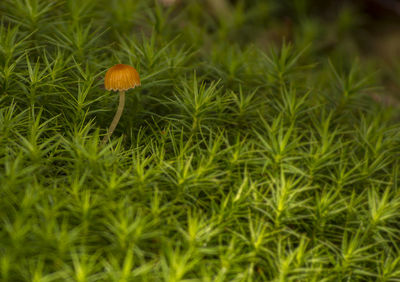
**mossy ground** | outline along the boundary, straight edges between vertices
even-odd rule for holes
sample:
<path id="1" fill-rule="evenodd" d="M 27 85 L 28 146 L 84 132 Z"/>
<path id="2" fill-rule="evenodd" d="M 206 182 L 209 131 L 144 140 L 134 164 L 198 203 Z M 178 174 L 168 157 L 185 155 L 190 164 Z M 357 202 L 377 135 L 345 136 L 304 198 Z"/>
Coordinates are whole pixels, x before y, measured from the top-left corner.
<path id="1" fill-rule="evenodd" d="M 400 281 L 400 189 L 399 184 L 400 126 L 391 108 L 384 108 L 371 98 L 371 94 L 382 93 L 366 62 L 340 61 L 338 53 L 329 60 L 310 37 L 274 46 L 262 46 L 252 31 L 261 26 L 279 24 L 272 16 L 279 1 L 252 1 L 252 6 L 240 0 L 229 14 L 211 13 L 201 1 L 190 1 L 167 7 L 152 1 L 96 0 L 2 0 L 0 4 L 0 281 L 344 281 Z M 142 86 L 128 92 L 126 108 L 109 144 L 101 147 L 100 141 L 116 110 L 119 96 L 103 88 L 104 71 L 116 63 L 130 64 L 140 72 Z"/>

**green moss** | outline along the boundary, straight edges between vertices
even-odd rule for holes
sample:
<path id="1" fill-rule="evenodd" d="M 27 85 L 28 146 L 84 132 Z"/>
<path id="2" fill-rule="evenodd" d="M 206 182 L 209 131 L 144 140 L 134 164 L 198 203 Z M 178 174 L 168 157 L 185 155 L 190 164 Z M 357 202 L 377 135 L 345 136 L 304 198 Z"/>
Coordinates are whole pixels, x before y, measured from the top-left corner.
<path id="1" fill-rule="evenodd" d="M 5 0 L 0 3 L 0 281 L 311 281 L 395 281 L 400 279 L 399 247 L 400 193 L 399 181 L 400 127 L 390 108 L 382 108 L 369 97 L 377 84 L 361 64 L 327 59 L 313 42 L 283 43 L 278 47 L 257 45 L 257 25 L 275 25 L 281 7 L 275 2 L 248 7 L 239 1 L 231 16 L 223 20 L 195 1 L 167 8 L 152 1 L 84 1 Z M 100 142 L 116 110 L 118 96 L 104 90 L 103 79 L 106 69 L 117 63 L 132 64 L 141 74 L 142 86 L 127 92 L 126 108 L 109 144 L 101 146 Z"/>

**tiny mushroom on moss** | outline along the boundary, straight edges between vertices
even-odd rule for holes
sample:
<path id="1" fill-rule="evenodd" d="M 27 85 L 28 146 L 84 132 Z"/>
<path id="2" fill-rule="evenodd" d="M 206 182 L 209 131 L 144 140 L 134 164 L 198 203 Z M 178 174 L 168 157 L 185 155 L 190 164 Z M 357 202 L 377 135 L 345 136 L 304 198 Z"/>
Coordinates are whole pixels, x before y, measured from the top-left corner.
<path id="1" fill-rule="evenodd" d="M 119 103 L 117 111 L 109 128 L 107 134 L 103 137 L 102 143 L 105 144 L 109 139 L 116 127 L 119 121 L 122 114 L 125 102 L 125 91 L 137 87 L 135 86 L 140 86 L 140 78 L 138 73 L 136 69 L 128 65 L 122 64 L 117 64 L 109 69 L 106 73 L 105 78 L 105 89 L 113 91 L 119 91 Z"/>

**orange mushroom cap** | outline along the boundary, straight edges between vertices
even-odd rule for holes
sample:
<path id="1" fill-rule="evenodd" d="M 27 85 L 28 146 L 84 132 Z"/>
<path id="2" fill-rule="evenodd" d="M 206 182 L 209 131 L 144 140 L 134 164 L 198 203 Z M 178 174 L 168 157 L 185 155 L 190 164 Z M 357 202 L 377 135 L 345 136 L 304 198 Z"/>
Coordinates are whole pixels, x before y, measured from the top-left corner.
<path id="1" fill-rule="evenodd" d="M 117 64 L 109 69 L 106 73 L 105 78 L 105 87 L 107 90 L 120 91 L 125 91 L 140 85 L 140 78 L 138 73 L 135 68 L 128 65 L 122 64 Z"/>

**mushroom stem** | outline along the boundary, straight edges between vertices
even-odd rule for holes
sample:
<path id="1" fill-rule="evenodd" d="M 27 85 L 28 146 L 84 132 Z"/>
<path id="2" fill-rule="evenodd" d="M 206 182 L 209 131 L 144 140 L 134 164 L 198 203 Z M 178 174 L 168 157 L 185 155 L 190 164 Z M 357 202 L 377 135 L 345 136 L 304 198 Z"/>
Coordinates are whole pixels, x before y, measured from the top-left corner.
<path id="1" fill-rule="evenodd" d="M 119 103 L 117 111 L 109 128 L 107 134 L 103 137 L 102 144 L 108 143 L 107 142 L 115 129 L 119 121 L 123 111 L 125 102 L 125 91 L 119 91 Z"/>

